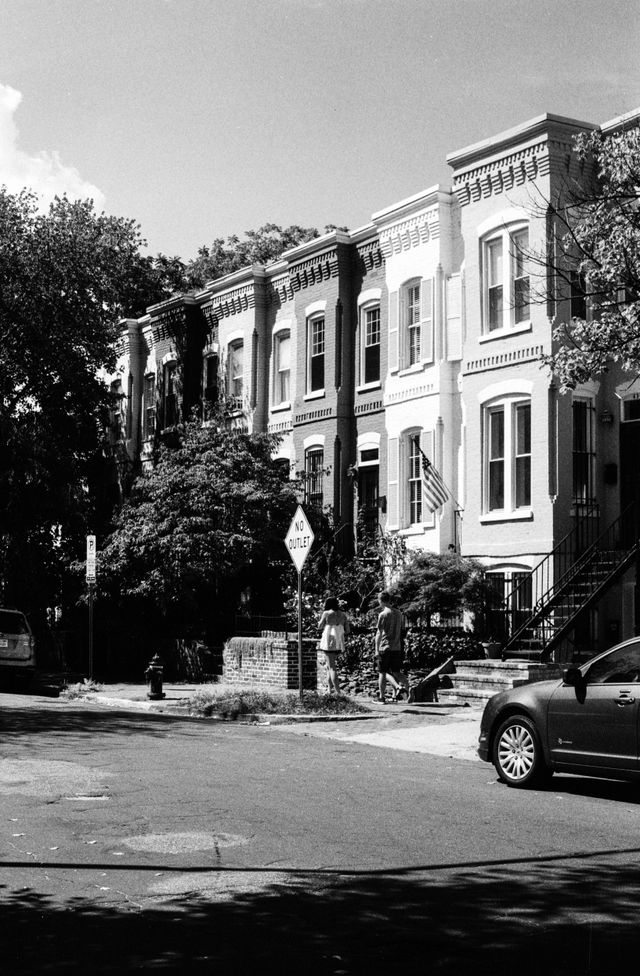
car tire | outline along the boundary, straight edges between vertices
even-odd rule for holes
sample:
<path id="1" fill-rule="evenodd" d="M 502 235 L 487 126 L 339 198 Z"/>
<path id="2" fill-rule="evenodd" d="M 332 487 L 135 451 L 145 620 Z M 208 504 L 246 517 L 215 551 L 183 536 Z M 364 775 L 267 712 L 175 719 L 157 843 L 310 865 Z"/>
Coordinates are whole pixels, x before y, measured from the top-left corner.
<path id="1" fill-rule="evenodd" d="M 514 714 L 501 723 L 493 739 L 492 760 L 501 780 L 512 788 L 528 788 L 542 785 L 553 773 L 545 763 L 539 736 L 535 725 L 528 717 Z"/>

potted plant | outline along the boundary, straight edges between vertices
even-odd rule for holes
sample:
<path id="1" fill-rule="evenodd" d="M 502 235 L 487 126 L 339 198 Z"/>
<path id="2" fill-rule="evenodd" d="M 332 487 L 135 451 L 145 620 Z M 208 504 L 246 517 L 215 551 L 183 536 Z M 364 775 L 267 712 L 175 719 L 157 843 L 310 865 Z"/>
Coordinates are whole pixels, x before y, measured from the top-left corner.
<path id="1" fill-rule="evenodd" d="M 494 638 L 492 634 L 480 641 L 484 652 L 485 658 L 489 659 L 500 660 L 502 655 L 501 656 L 502 647 L 501 643 Z"/>

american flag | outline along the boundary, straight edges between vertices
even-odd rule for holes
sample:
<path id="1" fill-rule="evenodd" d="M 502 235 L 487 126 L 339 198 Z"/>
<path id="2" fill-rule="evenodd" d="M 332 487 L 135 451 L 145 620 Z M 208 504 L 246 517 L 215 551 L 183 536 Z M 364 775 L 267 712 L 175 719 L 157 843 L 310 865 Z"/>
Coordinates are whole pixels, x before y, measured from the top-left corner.
<path id="1" fill-rule="evenodd" d="M 422 451 L 420 451 L 421 455 L 423 495 L 426 506 L 430 512 L 434 512 L 442 506 L 449 498 L 450 494 L 437 470 Z"/>

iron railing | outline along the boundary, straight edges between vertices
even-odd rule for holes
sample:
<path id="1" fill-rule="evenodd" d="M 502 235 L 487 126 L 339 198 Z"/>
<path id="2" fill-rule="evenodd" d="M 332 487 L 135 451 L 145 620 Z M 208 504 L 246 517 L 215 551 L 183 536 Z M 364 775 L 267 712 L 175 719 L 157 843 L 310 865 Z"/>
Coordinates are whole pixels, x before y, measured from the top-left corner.
<path id="1" fill-rule="evenodd" d="M 639 550 L 640 528 L 636 503 L 631 503 L 619 517 L 587 545 L 583 549 L 582 544 L 588 540 L 590 533 L 585 532 L 584 518 L 532 573 L 533 595 L 537 595 L 528 617 L 512 628 L 503 648 L 503 656 L 529 633 L 528 642 L 539 647 L 541 660 L 573 629 L 578 616 L 596 603 L 600 597 L 627 567 Z M 566 555 L 570 549 L 569 540 L 577 532 L 582 532 L 580 546 L 575 552 L 574 560 L 566 562 Z M 538 569 L 546 564 L 543 575 L 536 576 Z M 547 586 L 537 586 L 540 581 L 546 582 Z M 512 592 L 506 602 L 514 598 Z"/>

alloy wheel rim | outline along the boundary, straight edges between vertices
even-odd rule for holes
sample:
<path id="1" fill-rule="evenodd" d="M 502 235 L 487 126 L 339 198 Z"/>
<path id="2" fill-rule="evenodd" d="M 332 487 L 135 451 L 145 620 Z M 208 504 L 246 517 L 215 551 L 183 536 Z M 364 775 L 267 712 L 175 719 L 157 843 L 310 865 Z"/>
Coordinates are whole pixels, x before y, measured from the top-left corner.
<path id="1" fill-rule="evenodd" d="M 531 733 L 526 727 L 519 725 L 514 725 L 505 730 L 501 736 L 498 748 L 498 757 L 501 769 L 509 779 L 519 781 L 526 777 L 532 770 L 535 759 L 535 744 Z"/>

